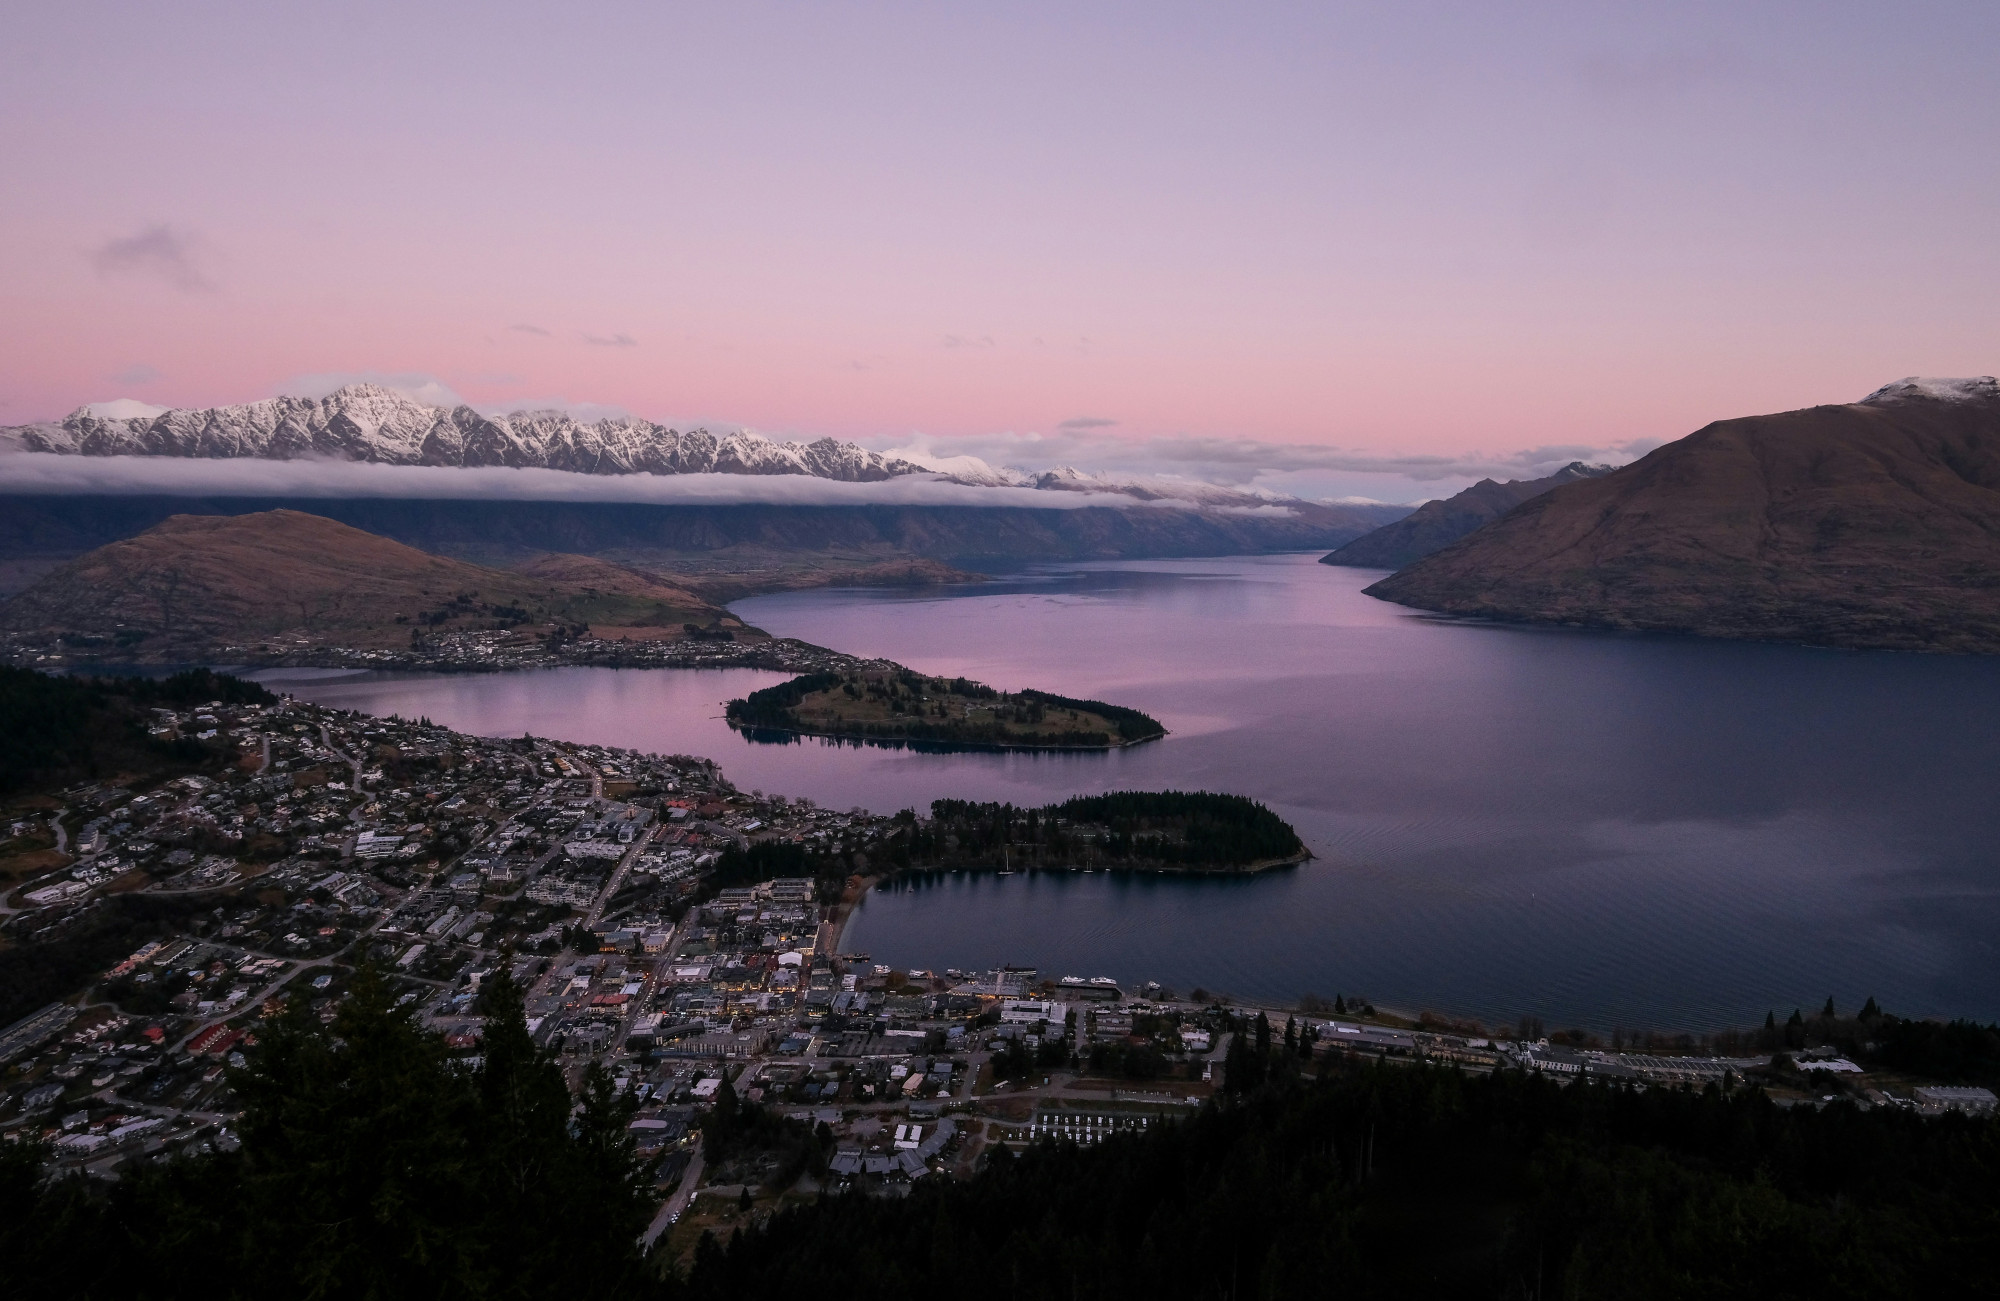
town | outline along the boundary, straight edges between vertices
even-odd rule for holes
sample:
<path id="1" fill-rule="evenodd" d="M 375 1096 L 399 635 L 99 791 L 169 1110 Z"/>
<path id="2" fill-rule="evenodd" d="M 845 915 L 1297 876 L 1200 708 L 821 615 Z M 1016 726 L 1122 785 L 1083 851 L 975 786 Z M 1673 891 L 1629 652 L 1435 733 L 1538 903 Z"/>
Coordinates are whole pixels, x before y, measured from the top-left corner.
<path id="1" fill-rule="evenodd" d="M 685 1253 L 702 1232 L 727 1233 L 789 1199 L 839 1188 L 892 1195 L 920 1179 L 969 1176 L 996 1149 L 1058 1139 L 1085 1144 L 1189 1114 L 1277 1055 L 1304 1063 L 1340 1056 L 1628 1081 L 1640 1087 L 1766 1086 L 1781 1103 L 1992 1112 L 1993 1093 L 1876 1073 L 1801 1034 L 1768 1051 L 1727 1054 L 1483 1028 L 1383 1013 L 1358 998 L 1268 1008 L 1204 991 L 1026 968 L 899 970 L 843 948 L 843 924 L 864 890 L 907 858 L 918 820 L 735 790 L 713 762 L 531 738 L 495 739 L 284 700 L 152 710 L 153 736 L 221 746 L 233 761 L 151 786 L 84 783 L 62 792 L 60 804 L 1 827 L 14 844 L 44 838 L 57 865 L 6 896 L 6 935 L 17 946 L 102 934 L 114 914 L 138 941 L 0 1032 L 0 1134 L 52 1139 L 58 1166 L 112 1179 L 131 1165 L 235 1144 L 230 1066 L 242 1066 L 263 1022 L 299 1000 L 329 1023 L 362 965 L 392 981 L 400 1001 L 468 1061 L 481 1053 L 481 987 L 504 968 L 525 993 L 528 1029 L 577 1086 L 596 1063 L 639 1105 L 630 1124 L 642 1153 L 655 1156 L 661 1206 L 646 1239 Z M 770 1124 L 726 1129 L 739 1107 L 755 1108 Z"/>
<path id="2" fill-rule="evenodd" d="M 897 671 L 901 667 L 884 660 L 867 660 L 791 638 L 769 638 L 753 630 L 684 626 L 654 638 L 601 636 L 585 625 L 542 631 L 500 627 L 420 632 L 405 646 L 371 649 L 303 635 L 274 636 L 254 643 L 219 643 L 208 650 L 208 661 L 250 668 L 341 668 L 443 672 L 490 672 L 573 666 L 669 668 L 749 668 L 791 673 Z M 82 670 L 98 664 L 121 666 L 132 661 L 130 645 L 99 637 L 12 634 L 0 639 L 0 663 L 46 671 Z"/>

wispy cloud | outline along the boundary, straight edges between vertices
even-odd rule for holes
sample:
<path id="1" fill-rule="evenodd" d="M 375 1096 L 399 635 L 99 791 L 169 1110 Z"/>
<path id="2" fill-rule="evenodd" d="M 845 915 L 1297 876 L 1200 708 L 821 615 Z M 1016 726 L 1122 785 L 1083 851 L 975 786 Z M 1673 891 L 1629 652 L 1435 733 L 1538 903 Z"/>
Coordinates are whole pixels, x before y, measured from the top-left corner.
<path id="1" fill-rule="evenodd" d="M 1548 475 L 1571 461 L 1625 463 L 1661 444 L 1650 439 L 1600 445 L 1578 444 L 1545 445 L 1506 452 L 1406 453 L 1238 438 L 1179 436 L 1123 438 L 1065 422 L 1054 435 L 1011 434 L 866 440 L 872 448 L 947 467 L 955 457 L 976 457 L 992 465 L 1038 470 L 1061 464 L 1116 478 L 1169 477 L 1318 498 L 1362 495 L 1381 500 L 1415 500 L 1447 494 L 1478 478 L 1527 479 Z"/>
<path id="2" fill-rule="evenodd" d="M 551 337 L 552 331 L 532 324 L 521 323 L 507 327 L 509 331 L 527 334 L 542 337 Z"/>
<path id="3" fill-rule="evenodd" d="M 1306 444 L 1275 444 L 1255 440 L 1206 437 L 1157 437 L 1130 445 L 1119 459 L 1185 468 L 1185 472 L 1222 482 L 1243 482 L 1263 471 L 1295 472 L 1315 470 L 1394 474 L 1420 481 L 1465 477 L 1537 477 L 1575 460 L 1626 459 L 1621 448 L 1585 445 L 1548 445 L 1505 453 L 1388 453 Z"/>
<path id="4" fill-rule="evenodd" d="M 155 278 L 185 292 L 202 292 L 213 287 L 200 264 L 196 240 L 190 235 L 160 223 L 130 236 L 113 238 L 89 251 L 88 258 L 101 275 L 134 275 Z"/>
<path id="5" fill-rule="evenodd" d="M 993 337 L 984 335 L 973 337 L 948 334 L 941 339 L 942 346 L 948 349 L 990 349 L 997 346 Z"/>
<path id="6" fill-rule="evenodd" d="M 580 336 L 585 343 L 594 346 L 628 348 L 637 346 L 637 341 L 631 336 L 622 332 L 606 336 L 584 333 Z"/>
<path id="7" fill-rule="evenodd" d="M 107 377 L 112 383 L 123 385 L 147 385 L 162 378 L 161 372 L 148 364 L 135 363 Z"/>
<path id="8" fill-rule="evenodd" d="M 1119 421 L 1105 418 L 1084 416 L 1063 420 L 1057 428 L 1066 432 L 1077 433 L 1110 428 L 1117 426 Z"/>

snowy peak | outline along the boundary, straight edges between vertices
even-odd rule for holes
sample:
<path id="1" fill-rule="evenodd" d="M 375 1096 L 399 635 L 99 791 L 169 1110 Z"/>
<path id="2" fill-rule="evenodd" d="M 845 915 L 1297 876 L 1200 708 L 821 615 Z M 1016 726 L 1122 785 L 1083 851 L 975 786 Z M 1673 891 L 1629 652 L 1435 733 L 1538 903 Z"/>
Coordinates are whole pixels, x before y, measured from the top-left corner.
<path id="1" fill-rule="evenodd" d="M 1296 499 L 1175 477 L 1115 479 L 1064 466 L 1045 471 L 993 466 L 976 457 L 881 453 L 833 438 L 783 443 L 747 431 L 717 434 L 701 428 L 682 431 L 622 414 L 587 423 L 556 409 L 488 415 L 465 405 L 441 408 L 374 384 L 358 383 L 319 398 L 279 397 L 241 405 L 196 409 L 162 409 L 127 399 L 83 406 L 60 421 L 0 428 L 0 450 L 87 457 L 163 457 L 217 460 L 319 460 L 446 468 L 535 468 L 593 475 L 796 475 L 855 484 L 920 475 L 968 487 L 1108 495 L 1150 504 L 1227 513 L 1281 514 L 1302 504 Z"/>
<path id="2" fill-rule="evenodd" d="M 419 466 L 544 468 L 591 474 L 794 474 L 852 482 L 875 481 L 923 471 L 920 466 L 829 438 L 810 443 L 778 442 L 745 431 L 718 436 L 702 428 L 684 432 L 626 416 L 585 423 L 559 411 L 522 411 L 491 417 L 466 406 L 435 407 L 374 384 L 354 384 L 317 399 L 282 397 L 229 407 L 161 410 L 123 401 L 82 407 L 61 421 L 0 430 L 0 445 L 24 451 L 87 456 L 156 456 L 217 459 L 325 459 Z"/>
<path id="3" fill-rule="evenodd" d="M 1885 385 L 1861 400 L 1860 405 L 1886 405 L 1915 400 L 1954 402 L 1987 401 L 2000 400 L 2000 380 L 1993 376 L 1957 378 L 1923 377 L 1912 376 Z"/>
<path id="4" fill-rule="evenodd" d="M 1610 473 L 1618 467 L 1604 463 L 1589 463 L 1580 460 L 1571 462 L 1547 477 L 1551 487 L 1581 479 L 1600 477 Z"/>
<path id="5" fill-rule="evenodd" d="M 1045 491 L 1116 494 L 1148 502 L 1232 511 L 1274 511 L 1298 504 L 1301 499 L 1189 479 L 1158 476 L 1114 479 L 1064 465 L 1031 477 L 1030 486 Z"/>

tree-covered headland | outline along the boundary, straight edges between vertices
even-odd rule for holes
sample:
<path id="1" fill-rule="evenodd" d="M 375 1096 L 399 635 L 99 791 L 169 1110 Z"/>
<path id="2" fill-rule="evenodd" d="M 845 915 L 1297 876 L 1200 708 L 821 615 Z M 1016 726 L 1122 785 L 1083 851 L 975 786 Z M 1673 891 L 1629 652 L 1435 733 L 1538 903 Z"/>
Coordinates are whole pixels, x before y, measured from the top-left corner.
<path id="1" fill-rule="evenodd" d="M 909 826 L 909 862 L 918 867 L 1072 870 L 1083 868 L 1209 872 L 1231 871 L 1301 861 L 1307 852 L 1292 827 L 1261 803 L 1242 796 L 1205 792 L 1112 792 L 1039 807 L 947 800 L 933 801 L 930 819 Z"/>
<path id="2" fill-rule="evenodd" d="M 934 801 L 927 820 L 907 809 L 894 820 L 892 833 L 865 855 L 834 852 L 810 842 L 763 840 L 725 849 L 704 884 L 704 893 L 781 877 L 814 877 L 823 898 L 836 898 L 854 874 L 910 879 L 934 872 L 1001 870 L 1040 871 L 1106 870 L 1234 873 L 1302 861 L 1308 852 L 1291 826 L 1262 804 L 1245 797 L 1211 792 L 1111 792 L 1039 807 L 947 800 Z"/>

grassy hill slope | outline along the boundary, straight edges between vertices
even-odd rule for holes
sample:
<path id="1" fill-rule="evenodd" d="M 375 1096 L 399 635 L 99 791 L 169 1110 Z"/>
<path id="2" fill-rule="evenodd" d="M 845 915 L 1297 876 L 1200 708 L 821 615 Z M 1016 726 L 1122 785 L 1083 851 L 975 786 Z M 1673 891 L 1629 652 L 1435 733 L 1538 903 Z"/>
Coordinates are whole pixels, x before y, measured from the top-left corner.
<path id="1" fill-rule="evenodd" d="M 498 570 L 430 554 L 319 516 L 288 509 L 241 516 L 174 516 L 133 538 L 106 545 L 73 560 L 0 607 L 0 632 L 62 639 L 70 646 L 150 662 L 197 661 L 231 647 L 329 645 L 388 647 L 410 644 L 413 635 L 478 628 L 531 628 L 580 624 L 668 629 L 715 622 L 741 627 L 703 598 L 645 573 L 587 556 L 551 556 L 517 571 Z"/>
<path id="2" fill-rule="evenodd" d="M 2000 653 L 2000 397 L 1950 401 L 1915 398 L 1886 404 L 1858 403 L 1718 422 L 1607 476 L 1564 485 L 1367 589 L 1370 595 L 1424 609 L 1506 619 L 1878 648 Z"/>

